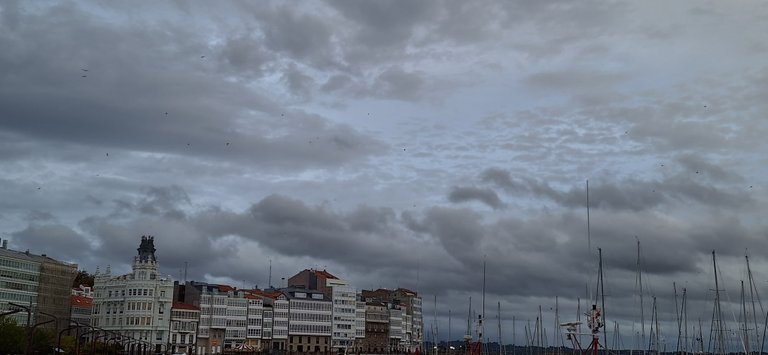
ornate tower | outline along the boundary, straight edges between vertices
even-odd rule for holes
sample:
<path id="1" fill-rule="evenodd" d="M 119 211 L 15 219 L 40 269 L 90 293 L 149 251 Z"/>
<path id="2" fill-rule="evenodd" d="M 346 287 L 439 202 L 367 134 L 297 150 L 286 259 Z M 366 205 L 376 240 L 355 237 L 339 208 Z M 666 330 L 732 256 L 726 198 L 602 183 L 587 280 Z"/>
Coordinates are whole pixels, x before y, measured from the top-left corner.
<path id="1" fill-rule="evenodd" d="M 156 249 L 154 245 L 154 236 L 142 236 L 140 245 L 137 249 L 138 255 L 134 257 L 133 268 L 134 273 L 133 274 L 135 279 L 156 279 L 158 274 L 158 263 L 155 254 Z"/>

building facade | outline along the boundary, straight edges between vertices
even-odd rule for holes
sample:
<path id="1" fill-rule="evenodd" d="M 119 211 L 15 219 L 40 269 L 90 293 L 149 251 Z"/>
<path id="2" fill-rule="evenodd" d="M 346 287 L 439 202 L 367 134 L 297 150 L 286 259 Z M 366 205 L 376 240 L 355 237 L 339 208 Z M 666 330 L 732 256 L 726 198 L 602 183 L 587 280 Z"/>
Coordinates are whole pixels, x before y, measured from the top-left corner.
<path id="1" fill-rule="evenodd" d="M 359 291 L 356 295 L 356 305 L 355 328 L 355 343 L 354 348 L 356 353 L 359 354 L 363 352 L 363 342 L 365 338 L 366 324 L 366 304 L 365 300 Z"/>
<path id="2" fill-rule="evenodd" d="M 92 310 L 93 304 L 93 299 L 89 297 L 83 296 L 72 295 L 69 302 L 70 304 L 70 313 L 69 318 L 81 324 L 90 325 L 91 321 Z"/>
<path id="3" fill-rule="evenodd" d="M 179 302 L 174 302 L 171 309 L 170 340 L 170 352 L 173 354 L 191 354 L 195 353 L 197 341 L 196 337 L 200 318 L 200 309 L 196 306 Z"/>
<path id="4" fill-rule="evenodd" d="M 356 289 L 347 282 L 339 279 L 328 279 L 325 284 L 331 289 L 331 300 L 333 304 L 332 337 L 332 345 L 335 350 L 343 349 L 345 352 L 354 348 L 356 337 L 356 328 L 357 294 Z"/>
<path id="5" fill-rule="evenodd" d="M 332 316 L 333 310 L 332 303 L 321 291 L 302 289 L 287 289 L 282 292 L 287 296 L 289 303 L 288 342 L 288 351 L 300 353 L 328 353 L 332 347 L 331 341 L 332 329 Z"/>
<path id="6" fill-rule="evenodd" d="M 71 291 L 71 287 L 77 272 L 77 265 L 66 263 L 50 258 L 46 254 L 38 255 L 8 249 L 8 240 L 1 240 L 0 245 L 0 312 L 19 308 L 10 306 L 10 303 L 22 305 L 30 309 L 29 322 L 33 324 L 38 322 L 53 319 L 42 313 L 46 313 L 61 319 L 67 318 L 70 314 L 70 305 L 69 298 Z M 22 326 L 27 324 L 27 312 L 20 312 L 9 316 Z M 55 328 L 55 322 L 50 325 Z M 67 326 L 61 323 L 62 328 Z"/>
<path id="7" fill-rule="evenodd" d="M 391 322 L 389 331 L 390 336 L 389 345 L 390 351 L 409 352 L 413 352 L 417 349 L 421 349 L 423 341 L 423 332 L 422 301 L 417 293 L 403 288 L 399 288 L 394 290 L 385 289 L 369 290 L 363 290 L 362 295 L 367 302 L 378 302 L 384 304 L 387 308 Z"/>
<path id="8" fill-rule="evenodd" d="M 364 353 L 370 354 L 375 353 L 387 353 L 390 345 L 389 336 L 389 314 L 386 303 L 378 301 L 366 301 L 366 308 L 365 337 L 361 345 Z"/>
<path id="9" fill-rule="evenodd" d="M 154 237 L 148 236 L 142 236 L 137 255 L 134 259 L 131 273 L 117 276 L 112 276 L 109 266 L 104 274 L 97 271 L 94 277 L 94 291 L 92 321 L 92 325 L 151 343 L 156 351 L 164 351 L 169 341 L 169 330 L 173 291 L 173 280 L 169 277 L 162 277 L 159 272 L 159 264 L 155 256 Z"/>

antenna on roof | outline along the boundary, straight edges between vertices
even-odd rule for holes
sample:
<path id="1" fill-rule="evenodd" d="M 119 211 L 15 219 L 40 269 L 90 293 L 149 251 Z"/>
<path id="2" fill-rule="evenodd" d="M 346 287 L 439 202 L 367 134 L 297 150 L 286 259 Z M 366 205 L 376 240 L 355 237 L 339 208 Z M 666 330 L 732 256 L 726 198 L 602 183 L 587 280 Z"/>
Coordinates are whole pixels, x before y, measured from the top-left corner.
<path id="1" fill-rule="evenodd" d="M 187 278 L 188 262 L 185 261 L 184 264 L 184 269 L 183 280 L 186 284 Z"/>
<path id="2" fill-rule="evenodd" d="M 271 284 L 272 274 L 272 261 L 270 257 L 269 262 L 269 269 L 268 286 L 270 288 L 272 288 L 272 282 Z"/>

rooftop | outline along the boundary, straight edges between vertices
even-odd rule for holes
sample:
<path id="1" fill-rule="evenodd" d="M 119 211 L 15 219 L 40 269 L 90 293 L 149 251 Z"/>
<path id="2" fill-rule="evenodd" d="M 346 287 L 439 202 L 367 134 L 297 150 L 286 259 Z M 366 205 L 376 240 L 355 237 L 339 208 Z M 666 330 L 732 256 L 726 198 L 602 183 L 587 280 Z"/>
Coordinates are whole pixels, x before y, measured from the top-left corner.
<path id="1" fill-rule="evenodd" d="M 53 263 L 57 263 L 69 266 L 76 266 L 76 264 L 69 263 L 57 260 L 47 256 L 46 254 L 38 255 L 29 252 L 29 250 L 23 252 L 4 248 L 0 248 L 0 256 L 5 256 L 40 263 L 44 262 Z"/>
<path id="2" fill-rule="evenodd" d="M 92 307 L 92 305 L 93 299 L 88 297 L 72 295 L 71 297 L 70 295 L 70 305 L 76 307 L 84 308 L 88 308 Z"/>

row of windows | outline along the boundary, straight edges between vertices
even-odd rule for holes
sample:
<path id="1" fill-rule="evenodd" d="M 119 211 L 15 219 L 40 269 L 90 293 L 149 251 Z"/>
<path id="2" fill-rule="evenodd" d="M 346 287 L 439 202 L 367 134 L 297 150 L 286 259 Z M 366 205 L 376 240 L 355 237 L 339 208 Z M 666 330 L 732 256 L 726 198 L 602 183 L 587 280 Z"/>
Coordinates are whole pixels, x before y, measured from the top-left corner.
<path id="1" fill-rule="evenodd" d="M 16 302 L 14 303 L 22 302 L 26 304 L 29 303 L 36 303 L 38 297 L 31 295 L 23 294 L 15 292 L 4 292 L 0 291 L 0 300 L 9 301 Z M 20 292 L 22 291 L 17 291 Z"/>
<path id="2" fill-rule="evenodd" d="M 34 271 L 39 271 L 39 264 L 31 262 L 20 261 L 12 259 L 0 258 L 0 266 L 4 266 L 9 268 Z"/>
<path id="3" fill-rule="evenodd" d="M 189 311 L 185 311 L 177 309 L 173 309 L 175 310 L 172 310 L 172 318 L 183 319 L 197 319 L 198 317 L 198 313 L 200 312 Z"/>
<path id="4" fill-rule="evenodd" d="M 330 312 L 332 310 L 332 306 L 330 302 L 314 302 L 295 300 L 291 302 L 290 308 L 298 310 L 309 310 L 326 311 Z"/>
<path id="5" fill-rule="evenodd" d="M 4 288 L 9 289 L 30 292 L 36 292 L 37 290 L 37 286 L 35 285 L 30 285 L 17 282 L 7 281 L 0 281 L 0 288 Z"/>
<path id="6" fill-rule="evenodd" d="M 289 332 L 295 334 L 297 333 L 310 334 L 331 335 L 331 325 L 303 324 L 289 324 Z"/>
<path id="7" fill-rule="evenodd" d="M 188 337 L 187 334 L 181 334 L 177 339 L 177 334 L 173 334 L 172 337 L 171 342 L 174 344 L 194 344 L 194 337 L 191 333 Z M 176 342 L 178 338 L 179 342 Z"/>
<path id="8" fill-rule="evenodd" d="M 227 329 L 225 333 L 225 338 L 230 339 L 244 339 L 246 336 L 246 332 L 243 328 L 242 330 L 236 329 Z"/>
<path id="9" fill-rule="evenodd" d="M 174 321 L 171 325 L 172 330 L 181 331 L 195 331 L 197 327 L 196 326 L 195 322 L 186 322 Z"/>
<path id="10" fill-rule="evenodd" d="M 246 307 L 248 303 L 247 299 L 235 298 L 227 298 L 227 306 L 232 307 Z"/>
<path id="11" fill-rule="evenodd" d="M 140 310 L 147 310 L 151 311 L 153 307 L 153 303 L 151 302 L 127 302 L 127 308 L 129 311 Z"/>
<path id="12" fill-rule="evenodd" d="M 306 313 L 290 313 L 290 320 L 293 321 L 319 322 L 331 322 L 331 314 Z"/>
<path id="13" fill-rule="evenodd" d="M 328 344 L 328 338 L 326 337 L 308 336 L 290 336 L 290 342 L 295 344 L 298 343 L 308 343 L 321 344 L 321 340 L 323 344 Z M 314 342 L 313 340 L 314 337 Z"/>
<path id="14" fill-rule="evenodd" d="M 245 328 L 246 326 L 246 321 L 244 320 L 235 320 L 229 319 L 226 321 L 226 325 L 229 329 L 229 327 L 234 327 Z"/>
<path id="15" fill-rule="evenodd" d="M 246 309 L 235 309 L 229 308 L 227 309 L 226 310 L 226 316 L 229 317 L 242 317 L 246 316 L 247 312 Z"/>
<path id="16" fill-rule="evenodd" d="M 17 280 L 30 281 L 34 282 L 38 282 L 39 279 L 38 274 L 36 274 L 11 270 L 0 269 L 0 278 L 7 278 Z"/>
<path id="17" fill-rule="evenodd" d="M 138 326 L 147 325 L 151 325 L 152 323 L 152 317 L 126 317 L 127 321 L 126 320 L 127 325 L 140 325 Z"/>

